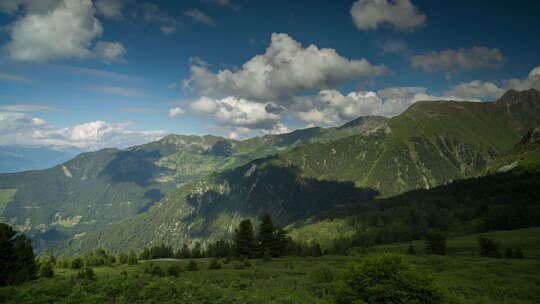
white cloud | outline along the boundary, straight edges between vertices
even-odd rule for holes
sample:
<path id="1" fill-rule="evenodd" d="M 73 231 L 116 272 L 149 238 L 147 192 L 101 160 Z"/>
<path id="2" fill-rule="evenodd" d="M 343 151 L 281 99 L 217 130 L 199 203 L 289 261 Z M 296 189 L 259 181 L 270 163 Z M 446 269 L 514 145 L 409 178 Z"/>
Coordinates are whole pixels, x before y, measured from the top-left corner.
<path id="1" fill-rule="evenodd" d="M 99 13 L 103 15 L 108 18 L 115 19 L 121 18 L 122 16 L 122 11 L 124 4 L 124 0 L 96 0 L 95 5 Z"/>
<path id="2" fill-rule="evenodd" d="M 299 98 L 296 99 L 296 103 L 289 110 L 289 115 L 298 120 L 308 125 L 329 126 L 336 126 L 361 116 L 379 116 L 392 117 L 400 114 L 410 106 L 416 102 L 422 100 L 459 100 L 459 98 L 453 97 L 443 97 L 428 95 L 425 88 L 417 87 L 396 87 L 375 91 L 357 91 L 344 95 L 338 91 L 334 90 L 321 90 L 318 95 Z"/>
<path id="3" fill-rule="evenodd" d="M 491 82 L 484 82 L 477 80 L 466 83 L 462 83 L 458 85 L 453 87 L 447 94 L 456 96 L 462 98 L 498 98 L 506 91 L 502 88 L 500 88 L 495 84 Z"/>
<path id="4" fill-rule="evenodd" d="M 470 49 L 461 48 L 456 50 L 450 49 L 438 52 L 434 51 L 419 55 L 412 56 L 409 58 L 410 64 L 414 67 L 419 68 L 427 72 L 434 72 L 438 71 L 451 72 L 469 71 L 469 70 L 485 68 L 493 68 L 498 66 L 504 61 L 504 57 L 499 49 L 492 49 L 485 47 L 474 47 Z"/>
<path id="5" fill-rule="evenodd" d="M 23 2 L 23 0 L 0 0 L 0 12 L 2 12 L 8 14 L 12 14 L 18 11 L 19 7 Z"/>
<path id="6" fill-rule="evenodd" d="M 123 148 L 156 140 L 167 134 L 163 131 L 132 131 L 127 129 L 130 123 L 110 123 L 103 121 L 95 121 L 65 128 L 55 128 L 44 120 L 25 114 L 20 113 L 0 112 L 0 145 L 26 145 L 37 146 L 70 147 L 82 148 L 88 150 L 94 150 L 107 147 L 114 147 Z"/>
<path id="7" fill-rule="evenodd" d="M 357 28 L 361 30 L 365 30 L 376 29 L 385 24 L 388 24 L 400 30 L 412 30 L 424 25 L 426 21 L 426 16 L 420 13 L 415 5 L 409 0 L 359 0 L 354 3 L 350 11 L 354 22 Z"/>
<path id="8" fill-rule="evenodd" d="M 49 111 L 53 111 L 60 110 L 58 107 L 50 105 L 27 104 L 7 104 L 5 105 L 0 105 L 0 110 L 14 112 L 34 112 Z"/>
<path id="9" fill-rule="evenodd" d="M 4 47 L 10 58 L 15 60 L 42 61 L 66 58 L 86 58 L 107 55 L 106 60 L 111 60 L 113 54 L 121 55 L 126 51 L 117 52 L 124 47 L 118 42 L 108 45 L 108 50 L 113 45 L 117 53 L 110 51 L 103 53 L 93 51 L 92 46 L 95 40 L 102 36 L 103 30 L 101 23 L 95 17 L 95 8 L 90 0 L 47 0 L 45 1 L 25 1 L 25 14 L 10 26 L 11 41 Z M 96 50 L 103 50 L 103 45 Z"/>
<path id="10" fill-rule="evenodd" d="M 536 67 L 529 73 L 527 78 L 523 79 L 510 79 L 505 82 L 507 87 L 512 89 L 521 90 L 526 90 L 532 88 L 539 90 L 540 90 L 540 66 L 539 66 L 537 67 Z"/>
<path id="11" fill-rule="evenodd" d="M 475 80 L 467 83 L 462 83 L 451 88 L 446 94 L 449 95 L 454 95 L 463 98 L 487 98 L 496 99 L 503 95 L 508 89 L 525 90 L 533 88 L 539 90 L 540 90 L 540 66 L 531 70 L 526 78 L 519 78 L 509 79 L 502 81 L 504 85 L 500 87 L 491 82 L 484 82 L 479 80 Z"/>
<path id="12" fill-rule="evenodd" d="M 240 69 L 236 71 L 225 69 L 215 73 L 211 72 L 206 65 L 192 64 L 191 69 L 191 77 L 183 81 L 184 88 L 196 92 L 203 96 L 217 97 L 236 96 L 241 98 L 274 100 L 278 102 L 291 97 L 296 93 L 309 90 L 325 88 L 334 88 L 342 85 L 345 80 L 358 77 L 383 75 L 387 73 L 387 69 L 384 65 L 374 66 L 364 59 L 356 60 L 350 60 L 339 55 L 334 49 L 322 48 L 312 45 L 305 48 L 299 43 L 286 34 L 273 33 L 271 43 L 264 54 L 256 56 L 244 63 Z"/>
<path id="13" fill-rule="evenodd" d="M 171 108 L 169 111 L 169 116 L 171 117 L 175 117 L 186 113 L 185 110 L 179 107 L 174 107 L 176 108 Z"/>
<path id="14" fill-rule="evenodd" d="M 207 97 L 203 97 L 190 103 L 190 108 L 197 114 L 208 115 L 227 126 L 240 126 L 248 128 L 261 129 L 272 129 L 281 116 L 269 110 L 268 109 L 274 106 L 271 102 L 263 103 L 255 102 L 245 99 L 233 97 L 228 97 L 221 99 L 217 99 Z"/>
<path id="15" fill-rule="evenodd" d="M 122 43 L 116 42 L 105 42 L 101 41 L 96 44 L 95 49 L 95 56 L 102 57 L 105 62 L 109 63 L 113 61 L 122 61 L 121 57 L 126 53 L 126 50 Z"/>
<path id="16" fill-rule="evenodd" d="M 192 10 L 185 11 L 183 14 L 193 19 L 195 22 L 200 23 L 211 25 L 215 25 L 215 21 L 209 16 L 207 15 L 203 12 L 197 9 L 190 9 Z"/>
<path id="17" fill-rule="evenodd" d="M 99 86 L 91 88 L 90 89 L 90 90 L 96 92 L 104 94 L 119 96 L 128 97 L 147 97 L 147 94 L 146 94 L 140 90 L 132 88 L 125 87 L 111 86 Z"/>
<path id="18" fill-rule="evenodd" d="M 12 74 L 4 73 L 0 72 L 0 81 L 7 81 L 21 83 L 31 83 L 31 80 L 28 78 Z"/>

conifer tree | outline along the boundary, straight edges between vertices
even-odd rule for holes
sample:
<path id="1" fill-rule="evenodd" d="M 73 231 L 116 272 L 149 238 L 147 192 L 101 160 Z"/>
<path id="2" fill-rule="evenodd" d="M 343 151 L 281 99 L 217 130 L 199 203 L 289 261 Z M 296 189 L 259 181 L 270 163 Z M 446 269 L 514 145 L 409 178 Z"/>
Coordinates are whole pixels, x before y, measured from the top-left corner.
<path id="1" fill-rule="evenodd" d="M 259 226 L 258 241 L 258 255 L 260 256 L 264 255 L 266 251 L 272 256 L 279 256 L 279 254 L 276 250 L 276 239 L 274 225 L 271 218 L 269 214 L 264 214 L 261 219 Z"/>
<path id="2" fill-rule="evenodd" d="M 241 257 L 251 257 L 254 253 L 255 246 L 255 242 L 252 223 L 249 219 L 241 221 L 239 228 L 235 230 L 234 241 L 234 247 L 235 255 Z"/>

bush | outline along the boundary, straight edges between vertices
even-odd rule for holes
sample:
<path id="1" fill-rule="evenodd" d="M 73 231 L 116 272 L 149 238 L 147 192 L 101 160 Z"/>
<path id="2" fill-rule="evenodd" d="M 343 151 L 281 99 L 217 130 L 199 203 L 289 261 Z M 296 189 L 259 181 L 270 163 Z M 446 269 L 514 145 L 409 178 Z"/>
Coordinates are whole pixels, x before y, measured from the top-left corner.
<path id="1" fill-rule="evenodd" d="M 170 265 L 167 270 L 167 273 L 169 276 L 176 277 L 180 274 L 181 270 L 180 265 L 174 264 L 172 265 Z"/>
<path id="2" fill-rule="evenodd" d="M 404 262 L 400 256 L 389 254 L 366 257 L 362 263 L 356 264 L 352 264 L 345 273 L 343 279 L 335 283 L 334 297 L 337 304 L 361 303 L 423 303 L 427 304 L 443 302 L 443 295 L 442 290 L 434 284 L 433 279 L 419 273 L 408 264 Z"/>
<path id="3" fill-rule="evenodd" d="M 252 265 L 249 260 L 246 259 L 243 263 L 243 266 L 246 267 L 251 267 Z"/>
<path id="4" fill-rule="evenodd" d="M 501 256 L 499 249 L 499 244 L 493 239 L 489 237 L 483 236 L 478 237 L 478 241 L 480 249 L 480 255 L 484 257 L 489 257 L 500 258 Z"/>
<path id="5" fill-rule="evenodd" d="M 40 277 L 45 278 L 50 278 L 54 276 L 54 272 L 53 270 L 52 263 L 48 262 L 46 262 L 42 264 L 40 268 Z"/>
<path id="6" fill-rule="evenodd" d="M 244 264 L 241 262 L 235 262 L 233 266 L 233 268 L 238 270 L 243 269 L 245 268 Z"/>
<path id="7" fill-rule="evenodd" d="M 198 265 L 196 261 L 192 260 L 190 260 L 188 264 L 186 269 L 189 271 L 197 271 L 198 269 Z"/>
<path id="8" fill-rule="evenodd" d="M 71 261 L 71 268 L 74 269 L 79 269 L 83 267 L 83 260 L 81 258 L 77 257 Z"/>
<path id="9" fill-rule="evenodd" d="M 216 259 L 212 259 L 209 264 L 208 269 L 210 270 L 214 270 L 221 269 L 221 262 L 220 264 L 219 259 L 215 258 Z"/>
<path id="10" fill-rule="evenodd" d="M 309 277 L 311 282 L 311 288 L 316 295 L 321 296 L 330 294 L 332 290 L 332 284 L 335 280 L 336 276 L 332 270 L 327 267 L 322 267 L 317 270 L 311 273 Z"/>
<path id="11" fill-rule="evenodd" d="M 408 248 L 407 253 L 410 255 L 415 255 L 416 253 L 415 247 L 411 244 L 410 244 Z"/>
<path id="12" fill-rule="evenodd" d="M 520 248 L 516 248 L 518 249 L 515 249 L 514 254 L 514 258 L 518 258 L 519 259 L 524 258 L 524 255 L 521 249 Z"/>
<path id="13" fill-rule="evenodd" d="M 434 254 L 445 255 L 446 253 L 446 243 L 447 239 L 445 234 L 443 232 L 437 231 L 429 231 L 426 235 L 425 241 L 426 245 L 426 252 L 430 254 Z"/>
<path id="14" fill-rule="evenodd" d="M 92 268 L 88 267 L 83 267 L 85 268 L 80 269 L 77 275 L 77 279 L 95 280 L 95 274 Z"/>

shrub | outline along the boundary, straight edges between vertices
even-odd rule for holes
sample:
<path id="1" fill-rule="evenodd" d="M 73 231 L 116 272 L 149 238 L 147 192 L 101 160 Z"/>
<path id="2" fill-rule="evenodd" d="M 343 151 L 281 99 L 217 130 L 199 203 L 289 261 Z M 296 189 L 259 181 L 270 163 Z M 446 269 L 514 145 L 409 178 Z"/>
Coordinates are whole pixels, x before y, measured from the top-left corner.
<path id="1" fill-rule="evenodd" d="M 54 272 L 53 270 L 52 263 L 48 262 L 46 262 L 42 264 L 40 268 L 40 277 L 46 278 L 50 278 L 54 276 Z"/>
<path id="2" fill-rule="evenodd" d="M 169 276 L 176 277 L 180 274 L 181 270 L 180 265 L 174 264 L 173 264 L 169 266 L 167 270 L 167 273 Z"/>
<path id="3" fill-rule="evenodd" d="M 327 295 L 331 293 L 332 289 L 332 285 L 331 285 L 334 281 L 336 276 L 332 270 L 327 267 L 323 266 L 310 274 L 311 288 L 315 294 L 316 293 L 319 296 Z"/>
<path id="4" fill-rule="evenodd" d="M 415 247 L 411 244 L 410 244 L 408 248 L 407 253 L 410 255 L 415 255 L 416 253 Z"/>
<path id="5" fill-rule="evenodd" d="M 434 254 L 445 255 L 446 253 L 446 243 L 447 239 L 445 234 L 443 232 L 437 231 L 429 231 L 426 235 L 425 241 L 426 245 L 426 252 L 430 254 Z"/>
<path id="6" fill-rule="evenodd" d="M 343 279 L 335 283 L 335 293 L 334 295 L 336 304 L 357 303 L 423 303 L 427 304 L 443 302 L 443 293 L 434 283 L 433 279 L 419 273 L 408 264 L 404 262 L 400 256 L 389 254 L 366 257 L 362 263 L 356 264 L 352 264 L 345 273 Z"/>
<path id="7" fill-rule="evenodd" d="M 485 257 L 489 257 L 500 258 L 501 256 L 499 249 L 499 244 L 493 239 L 489 237 L 483 236 L 478 237 L 478 241 L 480 249 L 480 255 Z"/>
<path id="8" fill-rule="evenodd" d="M 210 270 L 214 270 L 221 269 L 221 262 L 220 264 L 219 259 L 215 258 L 216 259 L 212 259 L 209 264 L 208 269 Z"/>
<path id="9" fill-rule="evenodd" d="M 513 249 L 511 248 L 506 248 L 504 256 L 506 259 L 510 259 L 515 257 L 515 254 Z"/>
<path id="10" fill-rule="evenodd" d="M 515 249 L 514 254 L 514 258 L 518 258 L 519 259 L 524 258 L 524 255 L 521 249 L 520 248 L 516 248 L 518 249 Z"/>
<path id="11" fill-rule="evenodd" d="M 252 265 L 249 260 L 246 259 L 243 263 L 244 267 L 251 267 Z"/>
<path id="12" fill-rule="evenodd" d="M 235 262 L 233 266 L 233 268 L 238 270 L 240 269 L 244 269 L 245 267 L 243 263 L 241 262 Z"/>
<path id="13" fill-rule="evenodd" d="M 71 268 L 74 269 L 79 269 L 83 267 L 83 260 L 79 257 L 75 257 L 71 262 Z"/>
<path id="14" fill-rule="evenodd" d="M 192 260 L 191 259 L 188 263 L 187 268 L 185 268 L 189 271 L 197 271 L 198 269 L 198 265 L 196 261 Z"/>
<path id="15" fill-rule="evenodd" d="M 92 268 L 88 267 L 83 267 L 85 268 L 80 269 L 77 275 L 77 279 L 95 280 L 95 274 Z"/>

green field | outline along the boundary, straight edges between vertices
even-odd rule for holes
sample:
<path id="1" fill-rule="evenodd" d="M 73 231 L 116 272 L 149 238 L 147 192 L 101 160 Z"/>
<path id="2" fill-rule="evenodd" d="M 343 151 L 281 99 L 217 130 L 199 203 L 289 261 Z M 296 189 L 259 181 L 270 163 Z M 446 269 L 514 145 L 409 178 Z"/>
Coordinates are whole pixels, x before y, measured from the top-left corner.
<path id="1" fill-rule="evenodd" d="M 222 262 L 222 269 L 208 270 L 209 259 L 198 259 L 199 271 L 186 271 L 187 261 L 175 262 L 141 262 L 133 266 L 119 266 L 95 268 L 97 279 L 93 281 L 75 279 L 76 271 L 69 269 L 57 269 L 53 279 L 41 279 L 16 287 L 0 287 L 0 302 L 5 303 L 292 303 L 332 303 L 332 279 L 337 280 L 350 263 L 361 261 L 365 254 L 376 254 L 382 251 L 405 252 L 409 243 L 389 246 L 380 246 L 363 250 L 356 248 L 350 256 L 298 257 L 277 258 L 270 261 L 250 260 L 252 266 L 239 269 L 240 261 Z M 525 259 L 498 259 L 478 257 L 476 245 L 477 234 L 448 241 L 448 256 L 422 255 L 422 242 L 413 242 L 419 254 L 415 255 L 402 254 L 404 258 L 421 272 L 434 277 L 436 284 L 443 288 L 450 303 L 540 303 L 540 228 L 487 233 L 505 246 L 519 247 L 524 250 Z M 160 265 L 166 274 L 162 277 L 148 274 L 143 271 L 151 265 Z M 167 270 L 171 264 L 181 264 L 182 270 L 177 277 L 166 276 Z"/>

